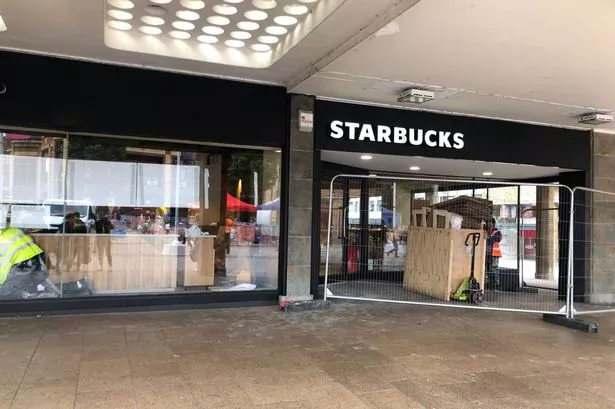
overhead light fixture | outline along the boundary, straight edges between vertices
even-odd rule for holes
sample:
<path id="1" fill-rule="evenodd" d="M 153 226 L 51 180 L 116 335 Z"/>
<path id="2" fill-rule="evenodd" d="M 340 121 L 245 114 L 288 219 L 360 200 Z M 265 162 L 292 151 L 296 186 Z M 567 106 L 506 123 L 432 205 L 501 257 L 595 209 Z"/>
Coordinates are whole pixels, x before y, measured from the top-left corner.
<path id="1" fill-rule="evenodd" d="M 162 31 L 160 28 L 151 26 L 143 26 L 139 28 L 139 29 L 142 33 L 150 35 L 158 35 L 162 33 Z"/>
<path id="2" fill-rule="evenodd" d="M 493 172 L 486 171 L 488 172 L 483 172 L 482 175 L 485 176 L 493 176 Z"/>
<path id="3" fill-rule="evenodd" d="M 266 44 L 274 44 L 278 42 L 279 40 L 277 37 L 273 36 L 259 36 L 258 39 L 259 42 Z"/>
<path id="4" fill-rule="evenodd" d="M 603 112 L 602 113 L 596 112 L 592 112 L 594 113 L 589 113 L 582 115 L 578 118 L 578 122 L 581 124 L 594 125 L 598 125 L 610 123 L 614 121 L 614 117 L 612 114 Z"/>
<path id="5" fill-rule="evenodd" d="M 189 33 L 185 31 L 172 31 L 168 34 L 172 37 L 176 39 L 183 40 L 189 39 L 191 37 L 190 33 Z"/>
<path id="6" fill-rule="evenodd" d="M 230 35 L 231 37 L 238 40 L 246 40 L 251 38 L 252 36 L 250 33 L 242 31 L 234 31 L 230 33 Z"/>
<path id="7" fill-rule="evenodd" d="M 298 21 L 297 18 L 290 16 L 278 16 L 274 18 L 274 22 L 279 25 L 284 26 L 289 26 L 297 24 Z"/>
<path id="8" fill-rule="evenodd" d="M 275 0 L 252 0 L 252 4 L 257 8 L 266 10 L 269 9 L 273 9 L 278 6 L 277 5 L 277 1 Z"/>
<path id="9" fill-rule="evenodd" d="M 172 0 L 149 0 L 153 3 L 158 4 L 167 4 L 171 3 Z"/>
<path id="10" fill-rule="evenodd" d="M 199 10 L 204 8 L 205 6 L 205 2 L 201 0 L 180 0 L 180 4 L 184 7 L 188 9 L 195 10 Z"/>
<path id="11" fill-rule="evenodd" d="M 258 23 L 251 21 L 242 21 L 237 24 L 237 27 L 242 30 L 249 31 L 259 30 L 260 26 Z"/>
<path id="12" fill-rule="evenodd" d="M 267 19 L 269 15 L 265 12 L 260 10 L 251 10 L 244 13 L 245 18 L 249 20 L 257 21 L 261 21 Z"/>
<path id="13" fill-rule="evenodd" d="M 202 28 L 202 30 L 205 34 L 212 35 L 220 35 L 224 33 L 224 29 L 220 27 L 216 26 L 206 26 Z"/>
<path id="14" fill-rule="evenodd" d="M 112 20 L 108 22 L 108 26 L 114 29 L 124 31 L 130 30 L 132 29 L 132 25 L 126 21 L 122 21 Z"/>
<path id="15" fill-rule="evenodd" d="M 152 16 L 143 16 L 142 18 L 141 16 L 141 21 L 147 25 L 156 26 L 164 25 L 165 21 L 163 18 Z"/>
<path id="16" fill-rule="evenodd" d="M 176 21 L 172 23 L 173 27 L 179 30 L 188 31 L 192 30 L 196 27 L 193 23 L 185 21 Z"/>
<path id="17" fill-rule="evenodd" d="M 435 97 L 435 92 L 429 90 L 419 89 L 410 89 L 403 91 L 400 95 L 397 100 L 398 102 L 402 102 L 418 104 L 424 103 L 433 100 Z"/>
<path id="18" fill-rule="evenodd" d="M 219 42 L 219 40 L 217 37 L 209 35 L 201 35 L 197 37 L 197 39 L 198 41 L 206 44 L 214 44 Z"/>
<path id="19" fill-rule="evenodd" d="M 7 27 L 1 15 L 0 16 L 0 32 L 4 32 L 7 31 Z"/>
<path id="20" fill-rule="evenodd" d="M 416 171 L 420 170 L 420 167 L 416 166 L 411 166 L 409 169 L 409 170 L 414 171 Z"/>
<path id="21" fill-rule="evenodd" d="M 225 43 L 228 47 L 235 48 L 240 48 L 244 46 L 246 44 L 242 41 L 238 40 L 226 40 Z"/>
<path id="22" fill-rule="evenodd" d="M 288 31 L 285 27 L 277 26 L 270 26 L 265 29 L 265 30 L 268 34 L 275 35 L 283 35 L 287 33 Z"/>
<path id="23" fill-rule="evenodd" d="M 224 26 L 230 24 L 230 20 L 226 17 L 220 16 L 211 16 L 207 18 L 207 21 L 212 24 L 217 25 Z"/>
<path id="24" fill-rule="evenodd" d="M 221 15 L 230 16 L 236 14 L 238 10 L 237 9 L 236 7 L 226 4 L 221 4 L 213 6 L 213 11 Z"/>
<path id="25" fill-rule="evenodd" d="M 260 44 L 253 44 L 251 47 L 251 49 L 257 52 L 267 52 L 271 50 L 271 46 L 266 44 L 262 44 L 258 43 Z"/>
<path id="26" fill-rule="evenodd" d="M 133 16 L 130 12 L 122 10 L 112 9 L 107 12 L 108 15 L 112 18 L 116 20 L 130 20 L 134 17 Z"/>
<path id="27" fill-rule="evenodd" d="M 108 4 L 113 7 L 119 9 L 126 10 L 133 9 L 135 6 L 133 2 L 129 0 L 107 0 Z"/>
<path id="28" fill-rule="evenodd" d="M 362 160 L 370 160 L 374 158 L 370 155 L 361 155 L 360 158 Z"/>
<path id="29" fill-rule="evenodd" d="M 176 12 L 176 16 L 181 19 L 183 20 L 194 21 L 198 20 L 201 16 L 199 14 L 193 11 L 187 10 L 180 10 Z"/>
<path id="30" fill-rule="evenodd" d="M 309 10 L 307 6 L 296 4 L 292 4 L 290 5 L 285 5 L 283 9 L 286 13 L 290 15 L 297 16 L 302 15 L 308 13 Z"/>

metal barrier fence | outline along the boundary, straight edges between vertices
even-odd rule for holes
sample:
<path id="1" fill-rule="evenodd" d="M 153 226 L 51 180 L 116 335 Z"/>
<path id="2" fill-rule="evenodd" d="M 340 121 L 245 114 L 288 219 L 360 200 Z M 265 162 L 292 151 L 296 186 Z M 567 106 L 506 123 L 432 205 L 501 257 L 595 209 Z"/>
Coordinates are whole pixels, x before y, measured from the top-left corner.
<path id="1" fill-rule="evenodd" d="M 571 231 L 572 189 L 556 184 L 533 184 L 432 178 L 349 175 L 337 175 L 331 181 L 329 194 L 324 286 L 325 298 L 332 298 L 443 306 L 571 315 L 572 305 L 567 300 L 571 269 L 569 239 Z M 490 229 L 489 223 L 494 216 L 499 233 Z"/>
<path id="2" fill-rule="evenodd" d="M 574 239 L 574 243 L 572 255 L 573 269 L 573 278 L 569 284 L 570 288 L 570 316 L 606 313 L 615 311 L 615 193 L 581 187 L 573 188 L 572 201 L 575 221 L 572 227 L 571 235 Z"/>

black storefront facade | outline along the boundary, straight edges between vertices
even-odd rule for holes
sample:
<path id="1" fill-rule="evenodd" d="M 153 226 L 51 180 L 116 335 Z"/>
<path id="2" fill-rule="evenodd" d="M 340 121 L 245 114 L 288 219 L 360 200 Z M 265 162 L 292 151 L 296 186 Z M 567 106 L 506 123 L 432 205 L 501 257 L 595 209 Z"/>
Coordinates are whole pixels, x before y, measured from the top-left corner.
<path id="1" fill-rule="evenodd" d="M 557 183 L 568 186 L 591 186 L 592 158 L 591 132 L 521 123 L 372 106 L 321 100 L 316 100 L 314 106 L 315 116 L 314 139 L 314 216 L 312 250 L 312 289 L 314 295 L 323 281 L 322 231 L 327 222 L 322 220 L 327 215 L 320 209 L 326 207 L 328 191 L 331 179 L 337 174 L 367 175 L 375 171 L 380 175 L 387 175 L 378 169 L 368 169 L 364 167 L 349 167 L 321 160 L 327 152 L 355 152 L 358 159 L 360 155 L 376 154 L 429 158 L 459 159 L 495 163 L 521 164 L 565 169 L 570 170 L 553 177 L 522 180 L 512 179 L 516 182 L 546 184 Z M 569 233 L 570 197 L 566 197 L 566 190 L 561 190 L 559 202 L 559 297 L 565 297 L 568 241 L 563 239 Z M 582 229 L 575 229 L 575 294 L 581 299 L 585 291 L 585 280 L 584 247 L 586 231 Z M 587 214 L 583 212 L 575 212 L 575 224 L 585 225 Z M 368 196 L 362 189 L 361 199 L 366 214 Z M 408 171 L 405 175 L 393 174 L 388 176 L 421 177 Z M 367 259 L 358 261 L 360 265 L 368 265 Z M 348 262 L 344 253 L 343 265 Z M 362 184 L 367 185 L 369 180 L 364 179 Z M 427 178 L 435 176 L 421 175 Z"/>
<path id="2" fill-rule="evenodd" d="M 0 53 L 0 82 L 6 90 L 0 97 L 0 130 L 3 156 L 2 217 L 29 231 L 45 252 L 50 275 L 66 294 L 54 298 L 38 297 L 34 289 L 28 298 L 13 297 L 0 301 L 0 310 L 5 313 L 28 313 L 112 309 L 216 305 L 232 303 L 275 303 L 285 286 L 284 272 L 286 248 L 285 201 L 288 180 L 284 149 L 288 130 L 287 94 L 285 88 L 5 52 Z M 92 292 L 69 294 L 70 284 L 85 276 Z M 89 234 L 80 236 L 68 226 L 85 224 Z M 98 229 L 98 225 L 111 220 L 111 230 Z M 40 226 L 40 211 L 48 226 Z M 24 214 L 35 219 L 18 222 Z M 187 232 L 178 238 L 178 231 Z"/>

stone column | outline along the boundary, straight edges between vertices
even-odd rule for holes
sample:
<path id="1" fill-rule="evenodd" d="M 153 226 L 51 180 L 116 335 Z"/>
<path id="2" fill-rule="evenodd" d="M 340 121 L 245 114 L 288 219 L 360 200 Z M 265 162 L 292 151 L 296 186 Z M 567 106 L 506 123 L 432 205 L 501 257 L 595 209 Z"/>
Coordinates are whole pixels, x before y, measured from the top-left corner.
<path id="1" fill-rule="evenodd" d="M 290 137 L 288 146 L 290 158 L 288 200 L 288 246 L 286 270 L 287 277 L 286 294 L 282 297 L 282 301 L 292 302 L 312 300 L 311 287 L 311 256 L 312 222 L 313 165 L 314 132 L 304 132 L 299 130 L 299 111 L 314 112 L 315 99 L 311 96 L 299 95 L 291 95 L 290 102 Z"/>
<path id="2" fill-rule="evenodd" d="M 588 215 L 588 235 L 589 264 L 588 268 L 590 276 L 587 292 L 589 296 L 589 302 L 595 304 L 615 304 L 615 195 L 594 193 L 586 195 L 584 203 L 575 205 L 575 211 L 585 211 Z M 602 191 L 615 193 L 615 134 L 593 132 L 593 188 Z"/>
<path id="3" fill-rule="evenodd" d="M 550 210 L 555 208 L 555 200 L 557 192 L 557 188 L 538 186 L 536 196 L 536 278 L 550 280 L 554 279 L 554 271 L 558 256 L 557 248 L 558 246 L 557 231 L 558 227 L 557 210 Z"/>

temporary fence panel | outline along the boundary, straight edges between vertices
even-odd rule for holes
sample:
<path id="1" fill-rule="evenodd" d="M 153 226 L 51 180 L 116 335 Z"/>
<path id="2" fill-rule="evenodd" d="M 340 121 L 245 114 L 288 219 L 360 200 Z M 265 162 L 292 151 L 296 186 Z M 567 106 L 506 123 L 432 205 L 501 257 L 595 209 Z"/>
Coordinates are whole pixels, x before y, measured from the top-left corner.
<path id="1" fill-rule="evenodd" d="M 566 314 L 566 289 L 571 190 L 565 186 L 550 184 L 532 184 L 410 177 L 395 177 L 352 175 L 337 175 L 332 179 L 328 196 L 328 220 L 325 253 L 325 297 L 361 300 L 559 314 Z M 493 217 L 499 232 L 490 231 L 489 224 Z M 481 287 L 476 288 L 472 276 Z"/>
<path id="2" fill-rule="evenodd" d="M 586 188 L 578 187 L 573 190 L 574 220 L 572 235 L 575 239 L 573 249 L 573 279 L 570 283 L 571 303 L 571 316 L 615 312 L 615 193 Z"/>

